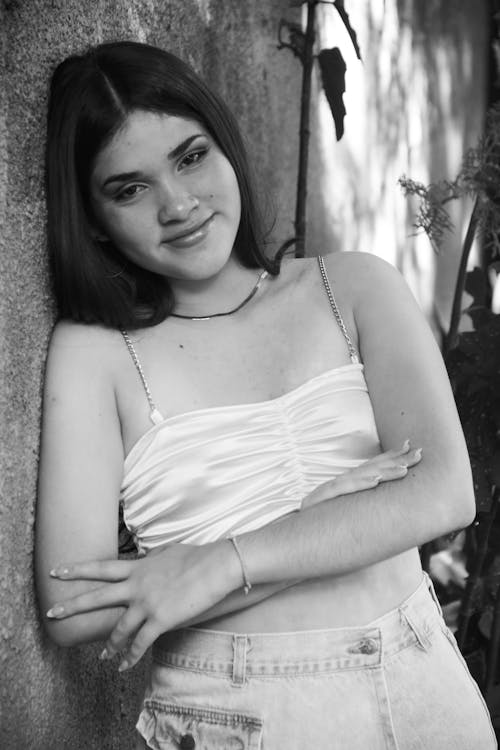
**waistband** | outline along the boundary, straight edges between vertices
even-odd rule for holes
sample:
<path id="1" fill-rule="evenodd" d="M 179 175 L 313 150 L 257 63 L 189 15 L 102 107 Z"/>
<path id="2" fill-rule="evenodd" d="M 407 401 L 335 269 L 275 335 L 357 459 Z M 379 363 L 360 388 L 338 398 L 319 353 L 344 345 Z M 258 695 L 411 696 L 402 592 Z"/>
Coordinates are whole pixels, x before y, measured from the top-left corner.
<path id="1" fill-rule="evenodd" d="M 153 647 L 153 663 L 220 676 L 230 676 L 234 685 L 241 685 L 251 676 L 277 676 L 327 672 L 348 669 L 380 666 L 385 658 L 415 643 L 424 650 L 429 649 L 431 634 L 443 623 L 442 612 L 429 576 L 425 572 L 422 581 L 416 590 L 396 608 L 364 626 L 352 626 L 339 628 L 288 632 L 239 634 L 196 628 L 190 628 L 165 634 L 158 639 Z"/>

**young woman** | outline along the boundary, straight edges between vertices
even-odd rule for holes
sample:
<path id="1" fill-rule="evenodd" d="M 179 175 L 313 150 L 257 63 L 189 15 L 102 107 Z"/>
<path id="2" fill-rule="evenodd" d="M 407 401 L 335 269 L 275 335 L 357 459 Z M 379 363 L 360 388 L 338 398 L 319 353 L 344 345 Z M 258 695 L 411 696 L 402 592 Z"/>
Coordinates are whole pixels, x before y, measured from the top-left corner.
<path id="1" fill-rule="evenodd" d="M 242 142 L 230 112 L 184 63 L 159 49 L 129 42 L 102 45 L 60 64 L 53 77 L 50 98 L 47 155 L 48 228 L 54 286 L 61 316 L 51 340 L 46 375 L 37 529 L 37 582 L 48 633 L 61 646 L 104 640 L 103 660 L 121 652 L 119 670 L 130 668 L 153 643 L 153 668 L 138 725 L 138 747 L 187 748 L 420 748 L 487 749 L 497 747 L 485 706 L 444 623 L 429 581 L 422 573 L 417 546 L 473 521 L 474 503 L 467 453 L 442 360 L 428 328 L 399 275 L 385 263 L 364 253 L 285 261 L 279 271 L 263 252 L 263 236 Z M 117 559 L 118 504 L 139 551 L 137 560 Z"/>

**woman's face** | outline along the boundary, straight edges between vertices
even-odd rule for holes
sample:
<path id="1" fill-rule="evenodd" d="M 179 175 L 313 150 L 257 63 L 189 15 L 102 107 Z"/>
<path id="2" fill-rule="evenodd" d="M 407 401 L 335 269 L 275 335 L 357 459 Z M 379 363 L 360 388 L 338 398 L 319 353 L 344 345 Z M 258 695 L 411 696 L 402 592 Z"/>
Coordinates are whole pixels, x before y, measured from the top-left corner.
<path id="1" fill-rule="evenodd" d="M 144 268 L 174 279 L 199 280 L 210 278 L 222 269 L 231 254 L 240 220 L 240 196 L 236 176 L 231 165 L 204 127 L 197 122 L 183 117 L 139 111 L 130 114 L 124 125 L 98 155 L 91 175 L 90 194 L 99 236 L 110 240 L 128 258 Z"/>

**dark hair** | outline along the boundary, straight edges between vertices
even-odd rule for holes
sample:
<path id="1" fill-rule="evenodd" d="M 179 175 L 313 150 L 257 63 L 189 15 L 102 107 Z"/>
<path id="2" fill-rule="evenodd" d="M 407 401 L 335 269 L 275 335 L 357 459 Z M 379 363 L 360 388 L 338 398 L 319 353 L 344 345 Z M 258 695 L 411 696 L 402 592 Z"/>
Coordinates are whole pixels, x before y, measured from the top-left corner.
<path id="1" fill-rule="evenodd" d="M 124 257 L 110 242 L 100 242 L 93 237 L 89 193 L 90 175 L 98 153 L 120 128 L 131 111 L 142 110 L 188 117 L 201 123 L 215 140 L 235 170 L 241 198 L 241 217 L 234 248 L 238 258 L 246 267 L 261 267 L 276 274 L 276 265 L 264 253 L 264 230 L 242 138 L 235 120 L 228 108 L 204 83 L 189 66 L 170 53 L 149 45 L 132 42 L 116 42 L 96 46 L 83 55 L 68 57 L 57 67 L 52 77 L 49 101 L 46 159 L 46 186 L 48 213 L 48 243 L 54 290 L 60 315 L 77 321 L 121 328 L 135 328 L 154 325 L 165 319 L 173 307 L 173 296 L 166 278 L 140 267 Z"/>

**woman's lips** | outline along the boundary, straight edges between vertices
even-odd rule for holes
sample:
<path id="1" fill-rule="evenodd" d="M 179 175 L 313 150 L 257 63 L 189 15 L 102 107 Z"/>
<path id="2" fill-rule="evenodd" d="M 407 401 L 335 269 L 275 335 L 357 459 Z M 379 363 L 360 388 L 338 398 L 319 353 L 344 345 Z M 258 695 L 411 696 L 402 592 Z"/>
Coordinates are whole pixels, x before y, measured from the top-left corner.
<path id="1" fill-rule="evenodd" d="M 185 233 L 175 236 L 171 239 L 167 239 L 163 240 L 162 244 L 167 244 L 176 248 L 186 248 L 195 245 L 204 239 L 208 233 L 210 229 L 214 215 L 213 215 L 193 229 L 189 230 Z"/>

